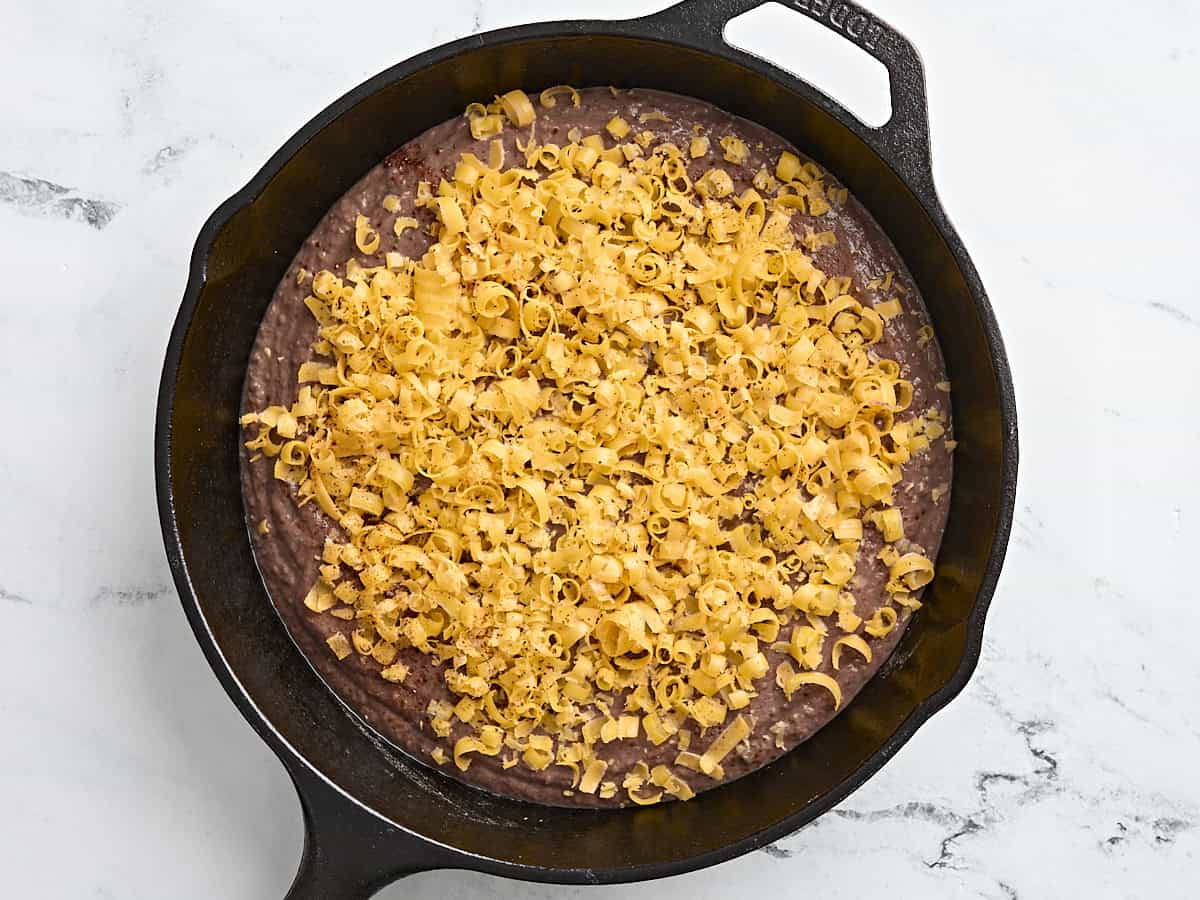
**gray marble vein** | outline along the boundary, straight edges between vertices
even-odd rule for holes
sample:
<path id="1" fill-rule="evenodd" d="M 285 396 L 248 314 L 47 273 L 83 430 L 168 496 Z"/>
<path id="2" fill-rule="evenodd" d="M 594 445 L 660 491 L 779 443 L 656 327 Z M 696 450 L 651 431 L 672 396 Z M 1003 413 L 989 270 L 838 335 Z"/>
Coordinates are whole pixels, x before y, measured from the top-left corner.
<path id="1" fill-rule="evenodd" d="M 1137 709 L 1110 689 L 1106 689 L 1102 692 L 1102 696 L 1120 709 L 1128 716 L 1144 724 L 1156 729 L 1161 727 L 1154 719 Z"/>
<path id="2" fill-rule="evenodd" d="M 839 808 L 832 811 L 833 816 L 855 822 L 868 824 L 884 820 L 898 819 L 928 822 L 946 828 L 958 827 L 964 824 L 964 819 L 952 810 L 940 805 L 927 802 L 910 801 L 889 808 L 864 811 Z"/>
<path id="3" fill-rule="evenodd" d="M 1014 523 L 1012 540 L 1020 545 L 1029 549 L 1037 549 L 1042 543 L 1045 524 L 1042 519 L 1035 514 L 1031 506 L 1025 504 L 1015 518 Z"/>
<path id="4" fill-rule="evenodd" d="M 770 844 L 760 848 L 761 852 L 771 857 L 778 859 L 790 859 L 793 855 L 793 851 L 778 844 Z"/>
<path id="5" fill-rule="evenodd" d="M 1165 314 L 1176 321 L 1185 324 L 1195 326 L 1198 324 L 1196 319 L 1191 315 L 1179 307 L 1164 301 L 1150 301 L 1148 304 L 1149 307 Z"/>
<path id="6" fill-rule="evenodd" d="M 159 175 L 177 168 L 179 163 L 196 144 L 197 139 L 189 137 L 163 146 L 156 151 L 145 163 L 142 168 L 142 172 L 147 175 Z"/>
<path id="7" fill-rule="evenodd" d="M 156 602 L 166 596 L 173 593 L 173 588 L 166 584 L 148 587 L 118 587 L 104 586 L 98 589 L 88 601 L 90 607 L 134 607 Z"/>
<path id="8" fill-rule="evenodd" d="M 33 601 L 29 598 L 21 594 L 16 593 L 0 587 L 0 601 L 5 601 L 13 603 L 17 603 L 27 605 L 31 605 Z"/>
<path id="9" fill-rule="evenodd" d="M 8 206 L 26 215 L 57 217 L 84 223 L 98 230 L 104 229 L 121 209 L 121 203 L 81 195 L 73 189 L 47 180 L 0 171 L 0 205 Z"/>

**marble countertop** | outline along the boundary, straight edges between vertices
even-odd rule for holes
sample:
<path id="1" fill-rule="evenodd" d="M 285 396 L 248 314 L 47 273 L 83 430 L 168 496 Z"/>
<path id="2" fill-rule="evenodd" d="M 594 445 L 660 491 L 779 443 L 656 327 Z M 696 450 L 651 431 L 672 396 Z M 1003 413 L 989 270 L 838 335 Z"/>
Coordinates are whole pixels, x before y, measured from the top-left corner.
<path id="1" fill-rule="evenodd" d="M 699 898 L 814 892 L 829 900 L 883 893 L 902 898 L 1193 897 L 1200 880 L 1200 716 L 1195 577 L 1188 555 L 1200 544 L 1200 486 L 1191 467 L 1200 432 L 1200 296 L 1196 287 L 1196 230 L 1200 8 L 1175 0 L 946 5 L 932 0 L 875 0 L 869 5 L 912 38 L 927 62 L 937 185 L 987 284 L 1007 341 L 1021 409 L 1022 473 L 1015 531 L 975 679 L 868 784 L 816 824 L 761 852 L 665 883 L 589 889 L 533 886 L 465 873 L 425 873 L 384 891 L 380 897 L 652 897 L 668 890 Z M 200 223 L 307 119 L 348 88 L 393 63 L 450 38 L 522 21 L 587 16 L 596 5 L 578 0 L 443 0 L 435 5 L 358 6 L 379 24 L 358 34 L 345 7 L 306 0 L 190 3 L 25 1 L 7 5 L 0 83 L 6 84 L 0 152 L 0 361 L 10 425 L 0 453 L 0 804 L 5 810 L 0 855 L 8 896 L 27 898 L 258 898 L 283 896 L 302 846 L 299 807 L 283 770 L 245 724 L 208 670 L 181 613 L 161 548 L 152 477 L 152 417 L 162 357 Z M 811 72 L 808 45 L 766 20 L 740 24 L 739 36 L 785 65 Z M 662 5 L 654 0 L 609 0 L 607 17 L 639 15 Z M 847 80 L 847 93 L 878 86 Z"/>

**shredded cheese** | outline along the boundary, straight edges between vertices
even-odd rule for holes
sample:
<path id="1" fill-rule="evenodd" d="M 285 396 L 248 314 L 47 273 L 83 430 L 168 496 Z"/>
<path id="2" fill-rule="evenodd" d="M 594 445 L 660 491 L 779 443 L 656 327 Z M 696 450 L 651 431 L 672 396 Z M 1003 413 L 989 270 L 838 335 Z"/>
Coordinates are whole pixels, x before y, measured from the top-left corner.
<path id="1" fill-rule="evenodd" d="M 797 238 L 791 218 L 798 209 L 820 216 L 837 197 L 823 189 L 821 169 L 786 152 L 741 195 L 720 166 L 691 181 L 686 163 L 708 154 L 708 139 L 697 134 L 686 151 L 645 131 L 623 144 L 633 129 L 618 116 L 598 135 L 569 134 L 565 147 L 529 138 L 507 169 L 501 144 L 460 157 L 452 177 L 418 188 L 417 203 L 433 213 L 433 244 L 418 261 L 389 250 L 384 267 L 348 261 L 344 275 L 319 271 L 305 303 L 319 325 L 318 358 L 299 367 L 299 400 L 244 416 L 258 431 L 247 447 L 275 460 L 275 472 L 339 525 L 305 606 L 354 623 L 351 639 L 336 631 L 327 642 L 340 660 L 355 652 L 376 660 L 384 680 L 401 684 L 410 672 L 395 656 L 406 647 L 436 659 L 456 704 L 430 703 L 427 719 L 462 771 L 480 754 L 537 771 L 562 765 L 580 793 L 616 796 L 604 747 L 618 741 L 677 742 L 675 765 L 721 780 L 723 760 L 753 729 L 741 711 L 774 680 L 789 698 L 806 685 L 823 688 L 842 706 L 839 683 L 818 669 L 848 646 L 870 662 L 869 637 L 884 638 L 899 621 L 894 608 L 882 605 L 867 622 L 856 614 L 852 583 L 866 525 L 882 534 L 890 603 L 912 608 L 934 571 L 927 556 L 895 549 L 905 534 L 893 493 L 905 463 L 946 430 L 934 415 L 905 416 L 914 393 L 897 365 L 872 351 L 899 305 L 863 305 L 848 277 L 827 277 L 807 253 L 836 241 L 829 230 Z M 537 113 L 524 91 L 466 109 L 471 134 L 480 140 L 533 124 Z M 634 804 L 692 797 L 692 789 L 667 767 L 636 764 L 620 783 Z M 375 254 L 382 238 L 365 216 L 357 217 L 354 240 L 360 254 Z M 723 729 L 700 755 L 687 750 L 693 734 L 682 725 Z M 741 166 L 750 154 L 743 140 L 721 138 L 724 160 Z M 540 94 L 543 108 L 579 94 L 561 85 Z M 847 633 L 826 646 L 829 616 Z M 764 650 L 790 655 L 773 673 Z M 419 223 L 403 215 L 395 220 L 396 236 Z"/>
<path id="2" fill-rule="evenodd" d="M 558 96 L 569 96 L 572 106 L 576 108 L 580 106 L 581 101 L 579 93 L 575 88 L 569 85 L 559 85 L 554 87 L 548 88 L 542 91 L 539 97 L 541 105 L 546 108 L 552 108 L 556 105 Z"/>
<path id="3" fill-rule="evenodd" d="M 511 123 L 519 128 L 523 128 L 531 125 L 536 117 L 536 113 L 527 95 L 522 90 L 513 90 L 500 97 L 500 105 L 505 115 Z"/>
<path id="4" fill-rule="evenodd" d="M 749 150 L 744 141 L 735 136 L 726 136 L 721 138 L 719 142 L 723 151 L 723 156 L 725 160 L 736 165 L 741 165 L 746 161 L 749 155 Z"/>
<path id="5" fill-rule="evenodd" d="M 349 641 L 342 632 L 335 632 L 327 638 L 327 644 L 338 659 L 342 660 L 350 656 L 352 652 Z"/>
<path id="6" fill-rule="evenodd" d="M 739 715 L 713 742 L 699 758 L 700 770 L 706 774 L 713 774 L 720 762 L 743 740 L 750 734 L 750 725 L 744 717 Z"/>
<path id="7" fill-rule="evenodd" d="M 872 651 L 869 644 L 860 636 L 855 633 L 838 638 L 834 643 L 831 656 L 832 667 L 837 671 L 840 667 L 840 656 L 843 647 L 849 647 L 859 653 L 868 664 L 872 661 Z"/>

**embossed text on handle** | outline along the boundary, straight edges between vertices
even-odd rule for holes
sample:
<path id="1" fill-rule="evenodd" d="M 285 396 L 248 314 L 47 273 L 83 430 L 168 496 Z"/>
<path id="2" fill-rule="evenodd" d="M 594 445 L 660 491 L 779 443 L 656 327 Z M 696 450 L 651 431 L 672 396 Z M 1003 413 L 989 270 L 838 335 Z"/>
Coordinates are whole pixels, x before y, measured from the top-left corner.
<path id="1" fill-rule="evenodd" d="M 849 4 L 835 0 L 790 0 L 791 5 L 818 20 L 823 20 L 861 46 L 871 51 L 881 52 L 885 49 L 886 29 L 881 23 L 862 10 Z"/>

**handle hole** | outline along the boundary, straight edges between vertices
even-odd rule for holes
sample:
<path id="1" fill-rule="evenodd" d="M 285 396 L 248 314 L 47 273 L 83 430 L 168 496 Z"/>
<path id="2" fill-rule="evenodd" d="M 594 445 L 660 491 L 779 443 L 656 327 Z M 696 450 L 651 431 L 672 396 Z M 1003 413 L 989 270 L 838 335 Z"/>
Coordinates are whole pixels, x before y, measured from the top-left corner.
<path id="1" fill-rule="evenodd" d="M 829 94 L 867 126 L 879 127 L 887 123 L 892 113 L 887 69 L 877 59 L 821 24 L 777 2 L 768 2 L 729 21 L 725 29 L 725 39 L 730 45 L 784 68 Z"/>

